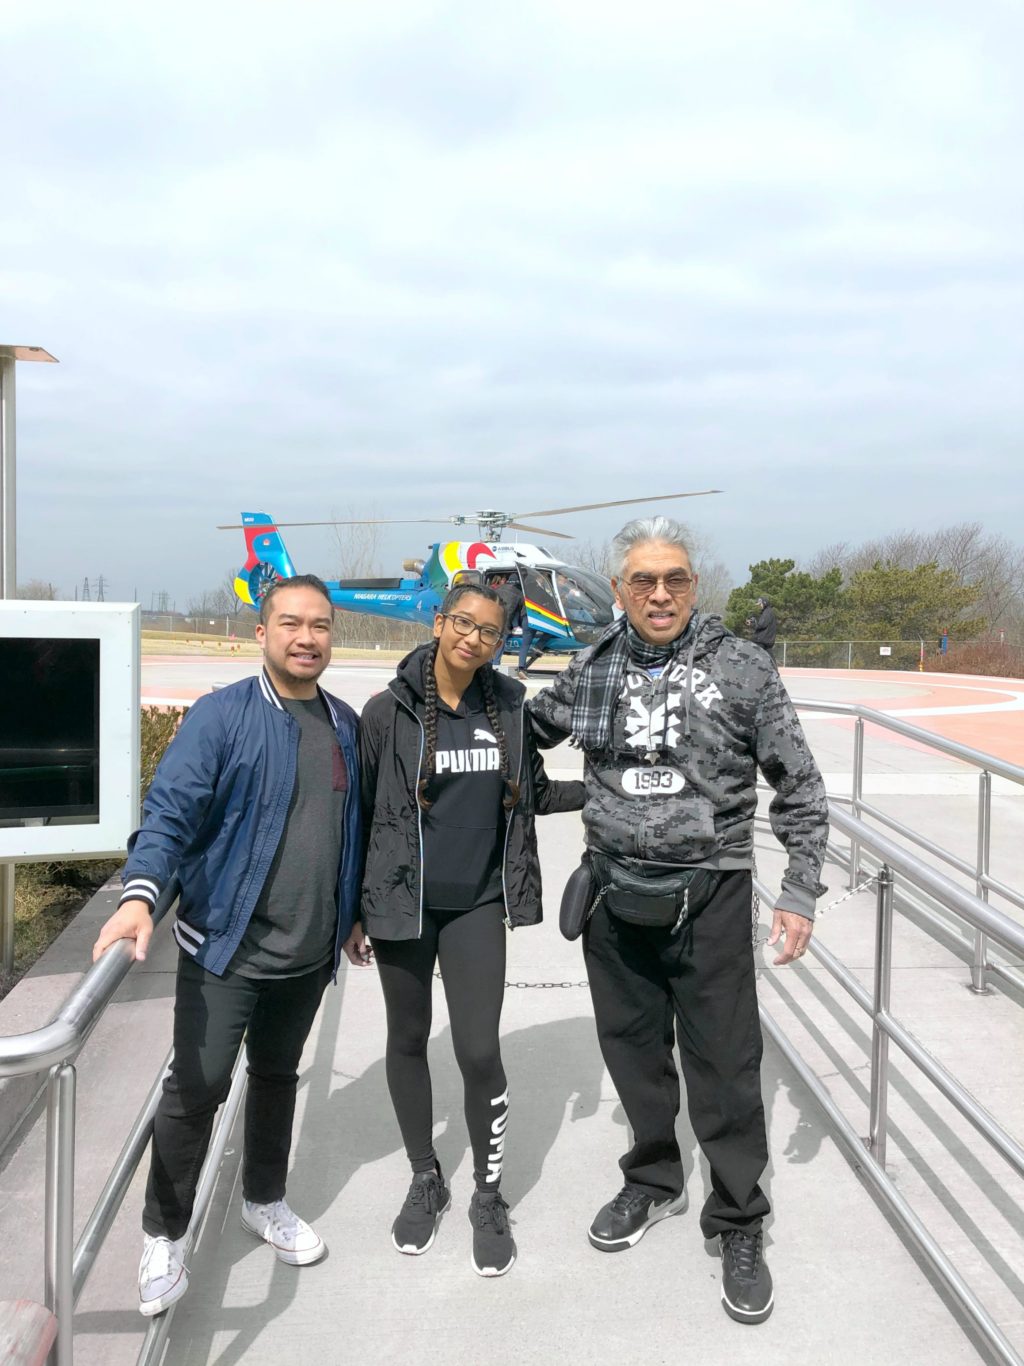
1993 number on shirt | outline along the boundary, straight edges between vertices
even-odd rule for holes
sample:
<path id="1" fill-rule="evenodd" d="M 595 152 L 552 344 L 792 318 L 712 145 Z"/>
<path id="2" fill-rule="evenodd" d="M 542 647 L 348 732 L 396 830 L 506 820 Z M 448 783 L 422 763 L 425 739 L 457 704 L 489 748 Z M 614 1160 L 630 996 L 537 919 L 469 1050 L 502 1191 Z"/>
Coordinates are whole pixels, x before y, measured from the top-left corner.
<path id="1" fill-rule="evenodd" d="M 622 774 L 621 780 L 624 791 L 631 796 L 638 796 L 656 794 L 670 794 L 682 791 L 685 785 L 685 778 L 678 770 L 665 766 L 644 766 L 626 769 Z"/>

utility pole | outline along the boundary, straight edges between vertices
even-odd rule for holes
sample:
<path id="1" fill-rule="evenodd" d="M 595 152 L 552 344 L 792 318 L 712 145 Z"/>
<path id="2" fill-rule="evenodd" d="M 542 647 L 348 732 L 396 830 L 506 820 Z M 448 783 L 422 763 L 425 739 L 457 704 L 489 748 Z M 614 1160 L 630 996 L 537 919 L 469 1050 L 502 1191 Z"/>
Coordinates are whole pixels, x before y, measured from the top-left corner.
<path id="1" fill-rule="evenodd" d="M 15 404 L 15 370 L 17 361 L 57 362 L 55 358 L 40 347 L 9 345 L 0 345 L 0 599 L 15 599 L 17 594 L 16 549 L 16 477 Z M 14 969 L 14 913 L 15 867 L 13 862 L 2 862 L 0 866 L 0 966 L 8 974 Z"/>
<path id="2" fill-rule="evenodd" d="M 91 596 L 90 581 L 86 575 L 83 582 L 82 594 L 81 601 L 91 601 Z"/>
<path id="3" fill-rule="evenodd" d="M 105 601 L 105 594 L 106 580 L 102 573 L 98 576 L 97 585 L 97 601 L 101 602 Z"/>

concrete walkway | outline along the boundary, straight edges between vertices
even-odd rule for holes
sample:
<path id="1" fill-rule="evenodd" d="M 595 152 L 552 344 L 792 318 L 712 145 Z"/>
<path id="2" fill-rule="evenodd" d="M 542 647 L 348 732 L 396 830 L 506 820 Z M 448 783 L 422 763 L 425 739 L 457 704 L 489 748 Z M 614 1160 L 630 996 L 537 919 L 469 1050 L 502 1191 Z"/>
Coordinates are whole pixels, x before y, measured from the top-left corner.
<path id="1" fill-rule="evenodd" d="M 175 1318 L 165 1361 L 170 1364 L 307 1361 L 322 1363 L 607 1363 L 642 1366 L 701 1358 L 743 1363 L 933 1366 L 989 1360 L 937 1292 L 833 1141 L 813 1100 L 770 1044 L 762 1075 L 773 1158 L 766 1180 L 774 1206 L 766 1243 L 778 1293 L 775 1315 L 757 1329 L 732 1324 L 719 1306 L 719 1262 L 700 1237 L 697 1215 L 709 1178 L 684 1116 L 679 1125 L 691 1191 L 690 1211 L 655 1228 L 629 1253 L 610 1256 L 591 1251 L 584 1234 L 594 1211 L 620 1187 L 617 1159 L 628 1143 L 624 1118 L 598 1052 L 579 948 L 560 939 L 555 922 L 559 889 L 579 856 L 580 819 L 562 815 L 539 823 L 549 920 L 511 935 L 502 1049 L 512 1094 L 504 1187 L 511 1206 L 520 1259 L 502 1280 L 481 1280 L 469 1267 L 471 1166 L 440 982 L 437 989 L 432 1059 L 438 1151 L 455 1193 L 434 1247 L 422 1258 L 401 1257 L 391 1246 L 388 1230 L 407 1188 L 407 1170 L 385 1084 L 383 1007 L 375 970 L 345 970 L 329 993 L 304 1060 L 289 1199 L 325 1235 L 331 1254 L 316 1268 L 285 1268 L 238 1225 L 238 1138 L 230 1145 L 207 1226 L 193 1257 L 191 1287 Z M 1024 1353 L 1024 1228 L 1021 1183 L 925 1082 L 895 1060 L 889 1162 L 896 1179 L 1009 1336 Z M 895 946 L 894 1011 L 1019 1138 L 1024 1132 L 1024 1016 L 1009 992 L 972 996 L 964 964 L 901 917 Z M 168 1046 L 175 949 L 165 926 L 157 950 L 132 973 L 79 1060 L 78 1227 L 84 1220 Z M 857 1008 L 814 963 L 779 970 L 761 947 L 761 1001 L 802 1049 L 860 1133 L 867 1131 L 866 1082 L 870 1040 Z M 134 1361 L 146 1326 L 134 1308 L 142 1182 L 140 1175 L 97 1264 L 76 1315 L 76 1362 L 114 1366 Z M 8 1153 L 0 1177 L 0 1297 L 41 1297 L 43 1125 L 37 1122 Z M 975 799 L 954 789 L 964 776 L 954 763 L 883 741 L 869 749 L 868 771 L 903 817 L 933 823 L 933 837 L 970 843 Z M 0 1009 L 0 1034 L 44 1023 L 74 980 L 111 898 L 98 897 Z M 871 988 L 874 897 L 867 891 L 824 914 L 816 932 Z M 996 816 L 994 871 L 1015 886 L 1024 885 L 1024 799 L 1005 795 Z M 809 717 L 808 732 L 822 767 L 837 786 L 850 771 L 850 736 L 843 724 Z M 759 871 L 776 886 L 782 856 L 767 833 L 759 837 Z M 578 768 L 579 757 L 563 748 L 549 762 L 558 776 Z M 844 888 L 841 872 L 832 868 L 825 905 Z M 792 692 L 810 696 L 812 680 L 803 674 Z M 383 684 L 367 677 L 364 696 Z"/>

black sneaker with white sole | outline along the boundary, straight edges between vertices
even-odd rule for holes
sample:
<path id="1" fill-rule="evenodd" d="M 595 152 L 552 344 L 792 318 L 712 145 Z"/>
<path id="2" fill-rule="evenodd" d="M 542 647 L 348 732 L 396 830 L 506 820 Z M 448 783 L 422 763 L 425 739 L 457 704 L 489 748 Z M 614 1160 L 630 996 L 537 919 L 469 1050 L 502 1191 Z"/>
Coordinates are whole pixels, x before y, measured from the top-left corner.
<path id="1" fill-rule="evenodd" d="M 392 1241 L 397 1251 L 411 1255 L 421 1255 L 431 1247 L 442 1215 L 450 1206 L 451 1194 L 439 1167 L 433 1171 L 414 1173 L 405 1201 L 392 1229 Z"/>
<path id="2" fill-rule="evenodd" d="M 510 1230 L 507 1204 L 498 1192 L 486 1192 L 474 1191 L 469 1210 L 469 1217 L 473 1227 L 472 1265 L 477 1274 L 486 1277 L 503 1276 L 512 1266 L 516 1257 L 516 1246 Z"/>
<path id="3" fill-rule="evenodd" d="M 763 1322 L 769 1317 L 773 1309 L 773 1289 L 771 1276 L 763 1256 L 762 1233 L 750 1234 L 740 1230 L 730 1230 L 721 1235 L 721 1251 L 723 1263 L 722 1288 L 722 1300 L 726 1313 L 737 1322 L 755 1324 Z"/>
<path id="4" fill-rule="evenodd" d="M 635 1245 L 654 1223 L 684 1211 L 688 1202 L 685 1190 L 678 1196 L 661 1202 L 635 1185 L 627 1183 L 615 1198 L 599 1211 L 588 1232 L 589 1241 L 596 1249 L 609 1252 L 624 1250 Z"/>

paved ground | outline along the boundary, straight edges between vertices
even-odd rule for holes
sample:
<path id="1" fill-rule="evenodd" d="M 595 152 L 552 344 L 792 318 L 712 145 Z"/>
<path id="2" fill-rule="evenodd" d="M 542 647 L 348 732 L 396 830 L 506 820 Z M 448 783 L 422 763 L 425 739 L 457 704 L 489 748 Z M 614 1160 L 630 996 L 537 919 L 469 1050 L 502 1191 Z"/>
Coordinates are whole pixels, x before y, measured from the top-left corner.
<path id="1" fill-rule="evenodd" d="M 579 951 L 547 924 L 511 937 L 502 1047 L 513 1096 L 505 1181 L 521 1256 L 502 1281 L 482 1281 L 470 1271 L 467 1207 L 471 1178 L 458 1081 L 439 989 L 432 1049 L 439 1154 L 454 1180 L 455 1202 L 429 1255 L 414 1260 L 394 1253 L 387 1234 L 408 1180 L 383 1076 L 383 1010 L 374 972 L 345 971 L 329 996 L 305 1058 L 289 1198 L 320 1227 L 332 1250 L 321 1266 L 297 1270 L 280 1265 L 238 1227 L 237 1144 L 231 1144 L 206 1230 L 193 1259 L 193 1285 L 174 1322 L 166 1361 L 177 1366 L 317 1358 L 320 1362 L 605 1363 L 638 1366 L 704 1356 L 737 1364 L 837 1362 L 839 1366 L 909 1366 L 989 1360 L 951 1313 L 829 1136 L 815 1104 L 774 1048 L 766 1048 L 763 1077 L 771 1140 L 769 1249 L 779 1303 L 770 1323 L 752 1330 L 728 1322 L 718 1303 L 718 1264 L 699 1236 L 695 1209 L 654 1229 L 632 1252 L 611 1257 L 593 1252 L 584 1239 L 590 1216 L 619 1187 L 616 1159 L 627 1143 L 624 1119 L 597 1050 Z M 890 1170 L 1020 1351 L 1024 1354 L 1024 1186 L 929 1087 L 897 1062 L 891 1105 Z M 901 917 L 895 941 L 893 1008 L 1019 1138 L 1024 1133 L 1024 1018 L 1011 992 L 971 995 L 964 963 Z M 158 951 L 133 973 L 80 1060 L 79 1225 L 168 1044 L 174 949 L 166 932 Z M 1024 691 L 1015 684 L 906 675 L 800 673 L 787 675 L 793 695 L 862 701 L 981 746 L 961 728 L 990 725 L 988 748 L 1015 758 L 1024 730 Z M 865 1132 L 869 1037 L 855 1006 L 815 964 L 777 970 L 761 948 L 761 1001 L 807 1055 L 845 1113 Z M 871 735 L 867 744 L 865 792 L 939 842 L 973 856 L 976 778 L 963 766 L 892 737 Z M 76 1361 L 114 1366 L 134 1360 L 145 1324 L 133 1309 L 141 1183 L 138 1179 L 79 1306 Z M 41 1295 L 41 1124 L 9 1156 L 0 1176 L 0 1296 Z M 73 981 L 106 906 L 96 902 L 0 1009 L 0 1034 L 43 1023 Z M 816 932 L 871 988 L 873 897 L 864 893 L 824 913 Z M 1024 886 L 1024 798 L 1006 787 L 995 802 L 993 870 L 1013 886 Z M 171 698 L 252 669 L 253 661 L 145 663 L 150 695 Z M 563 815 L 540 823 L 549 920 L 579 849 L 579 819 Z M 848 721 L 808 715 L 807 730 L 833 793 L 849 790 L 852 744 Z M 358 706 L 391 676 L 372 664 L 335 671 L 328 685 Z M 679 1123 L 694 1206 L 701 1204 L 708 1175 L 684 1118 Z M 777 886 L 781 856 L 767 831 L 759 837 L 760 874 Z M 579 757 L 563 748 L 549 762 L 556 775 L 577 770 Z M 843 889 L 843 874 L 831 867 L 827 903 Z"/>

